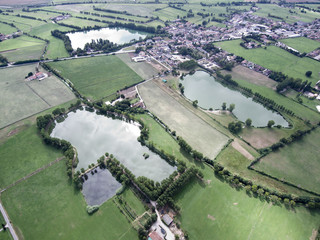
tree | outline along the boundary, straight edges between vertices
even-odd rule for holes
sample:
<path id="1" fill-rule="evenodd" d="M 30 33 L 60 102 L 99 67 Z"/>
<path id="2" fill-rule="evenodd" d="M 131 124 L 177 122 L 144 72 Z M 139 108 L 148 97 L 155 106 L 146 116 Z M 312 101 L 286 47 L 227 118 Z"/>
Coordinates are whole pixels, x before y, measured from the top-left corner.
<path id="1" fill-rule="evenodd" d="M 308 77 L 311 77 L 312 73 L 312 71 L 308 71 L 304 74 Z"/>
<path id="2" fill-rule="evenodd" d="M 226 110 L 226 103 L 224 101 L 222 105 L 222 110 Z"/>
<path id="3" fill-rule="evenodd" d="M 194 103 L 192 103 L 194 107 L 197 107 L 198 105 L 198 101 L 196 100 L 194 101 L 192 102 Z"/>
<path id="4" fill-rule="evenodd" d="M 267 125 L 268 127 L 269 128 L 270 128 L 276 123 L 272 120 L 269 120 Z"/>
<path id="5" fill-rule="evenodd" d="M 236 105 L 232 103 L 232 105 L 231 103 L 228 110 L 231 112 L 234 110 L 235 106 Z"/>
<path id="6" fill-rule="evenodd" d="M 252 122 L 252 121 L 249 117 L 245 122 L 246 126 L 249 127 L 251 126 Z"/>

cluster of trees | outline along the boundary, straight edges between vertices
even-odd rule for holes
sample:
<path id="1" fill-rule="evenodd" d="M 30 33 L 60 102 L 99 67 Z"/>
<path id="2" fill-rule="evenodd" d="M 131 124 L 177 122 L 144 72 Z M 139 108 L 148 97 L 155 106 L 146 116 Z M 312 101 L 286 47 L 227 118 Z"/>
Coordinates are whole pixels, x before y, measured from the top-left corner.
<path id="1" fill-rule="evenodd" d="M 149 33 L 160 34 L 164 34 L 165 32 L 165 31 L 160 25 L 156 27 L 158 28 L 153 27 L 140 25 L 136 25 L 133 23 L 124 23 L 114 22 L 109 24 L 109 27 L 115 27 L 113 28 L 121 27 L 133 30 L 146 32 Z"/>
<path id="2" fill-rule="evenodd" d="M 100 38 L 101 39 L 96 40 L 92 40 L 90 43 L 86 43 L 84 47 L 84 50 L 87 51 L 94 50 L 92 51 L 97 51 L 110 52 L 118 50 L 119 48 L 116 43 L 111 42 L 108 40 L 104 40 Z"/>
<path id="3" fill-rule="evenodd" d="M 242 127 L 242 123 L 239 121 L 235 122 L 232 122 L 228 124 L 228 127 L 229 131 L 235 134 L 237 134 L 241 131 Z"/>
<path id="4" fill-rule="evenodd" d="M 198 52 L 193 49 L 185 47 L 182 47 L 178 49 L 180 55 L 181 54 L 183 56 L 189 56 L 197 60 L 202 58 L 202 57 Z"/>
<path id="5" fill-rule="evenodd" d="M 190 61 L 186 61 L 179 64 L 179 68 L 181 69 L 188 70 L 188 71 L 193 70 L 198 66 L 197 62 L 193 60 L 188 60 Z"/>
<path id="6" fill-rule="evenodd" d="M 219 48 L 215 47 L 213 43 L 209 43 L 205 45 L 204 44 L 203 48 L 206 52 L 215 54 L 221 52 L 221 50 Z"/>
<path id="7" fill-rule="evenodd" d="M 266 201 L 271 202 L 278 205 L 282 203 L 287 207 L 291 207 L 292 208 L 296 206 L 296 204 L 303 204 L 307 206 L 305 207 L 312 208 L 320 208 L 320 198 L 304 197 L 295 197 L 289 194 L 284 194 L 253 183 L 252 181 L 244 178 L 240 176 L 232 174 L 231 172 L 218 163 L 213 161 L 209 159 L 205 159 L 206 163 L 212 166 L 216 175 L 221 178 L 228 182 L 232 187 L 239 188 L 245 188 L 247 194 L 252 195 L 261 199 L 265 199 Z"/>
<path id="8" fill-rule="evenodd" d="M 51 35 L 62 40 L 64 43 L 66 49 L 69 54 L 70 54 L 74 51 L 73 50 L 70 39 L 69 38 L 69 37 L 62 32 L 58 30 L 53 30 L 52 32 L 51 30 Z"/>
<path id="9" fill-rule="evenodd" d="M 191 155 L 194 159 L 194 160 L 198 161 L 202 161 L 204 158 L 203 154 L 199 152 L 196 150 L 192 149 L 192 147 L 181 137 L 177 137 L 177 140 L 179 145 L 182 150 L 183 150 L 187 153 Z"/>
<path id="10" fill-rule="evenodd" d="M 0 66 L 7 66 L 8 62 L 8 59 L 0 54 Z"/>
<path id="11" fill-rule="evenodd" d="M 311 83 L 313 82 L 308 82 L 307 80 L 303 81 L 299 78 L 295 79 L 291 77 L 289 77 L 281 72 L 274 72 L 274 71 L 268 76 L 272 79 L 278 82 L 279 82 L 276 88 L 277 92 L 279 92 L 288 87 L 298 91 L 310 91 L 311 89 Z M 310 77 L 312 73 L 313 72 L 311 72 Z"/>

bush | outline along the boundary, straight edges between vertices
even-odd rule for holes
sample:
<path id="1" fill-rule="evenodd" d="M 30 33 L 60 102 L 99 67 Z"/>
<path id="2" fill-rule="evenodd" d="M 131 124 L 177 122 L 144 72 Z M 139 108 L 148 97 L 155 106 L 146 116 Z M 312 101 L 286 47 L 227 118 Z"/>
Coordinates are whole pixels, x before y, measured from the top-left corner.
<path id="1" fill-rule="evenodd" d="M 90 206 L 88 205 L 86 209 L 88 214 L 90 215 L 99 210 L 99 206 L 97 205 Z"/>

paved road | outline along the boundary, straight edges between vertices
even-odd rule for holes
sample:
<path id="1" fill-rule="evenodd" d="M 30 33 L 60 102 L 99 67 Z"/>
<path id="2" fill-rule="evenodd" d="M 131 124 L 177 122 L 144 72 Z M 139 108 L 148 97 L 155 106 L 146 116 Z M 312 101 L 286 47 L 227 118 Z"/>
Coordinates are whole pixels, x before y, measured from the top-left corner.
<path id="1" fill-rule="evenodd" d="M 19 239 L 14 230 L 12 225 L 11 224 L 7 214 L 1 203 L 0 204 L 0 210 L 6 222 L 6 227 L 9 228 L 11 234 L 14 240 L 19 240 Z"/>

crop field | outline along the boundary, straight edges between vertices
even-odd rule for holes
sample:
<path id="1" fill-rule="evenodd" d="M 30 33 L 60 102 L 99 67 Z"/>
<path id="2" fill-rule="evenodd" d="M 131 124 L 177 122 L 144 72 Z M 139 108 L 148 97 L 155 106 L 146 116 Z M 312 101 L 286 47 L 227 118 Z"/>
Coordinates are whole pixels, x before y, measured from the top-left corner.
<path id="1" fill-rule="evenodd" d="M 149 81 L 149 82 L 139 85 L 139 91 L 148 109 L 163 121 L 172 131 L 176 131 L 177 135 L 183 137 L 195 150 L 202 152 L 206 157 L 213 158 L 219 153 L 223 146 L 227 143 L 228 137 L 213 128 L 197 116 L 183 106 L 172 97 L 157 86 L 153 81 Z"/>
<path id="2" fill-rule="evenodd" d="M 311 81 L 313 85 L 319 80 L 319 76 L 320 62 L 306 57 L 302 58 L 296 56 L 282 49 L 275 46 L 270 46 L 266 48 L 268 49 L 258 48 L 249 50 L 242 47 L 240 45 L 241 40 L 234 40 L 232 41 L 228 41 L 220 42 L 216 44 L 225 50 L 238 56 L 241 56 L 247 60 L 255 63 L 271 70 L 280 71 L 285 74 L 291 77 L 296 78 L 301 78 L 302 80 L 306 80 Z M 313 73 L 311 77 L 307 78 L 305 74 L 309 69 Z"/>
<path id="3" fill-rule="evenodd" d="M 38 59 L 41 57 L 45 44 L 45 42 L 41 40 L 25 36 L 22 36 L 17 38 L 13 39 L 6 40 L 0 43 L 0 54 L 1 54 L 9 59 L 7 60 L 14 62 L 14 61 L 18 61 L 30 59 Z"/>
<path id="4" fill-rule="evenodd" d="M 55 76 L 51 76 L 41 81 L 36 80 L 29 82 L 25 81 L 25 76 L 30 72 L 35 72 L 36 63 L 28 65 L 4 69 L 0 69 L 0 94 L 1 98 L 0 105 L 0 110 L 4 117 L 0 118 L 0 128 L 27 117 L 52 107 L 71 100 L 74 98 L 74 94 L 59 80 Z"/>
<path id="5" fill-rule="evenodd" d="M 107 26 L 107 24 L 106 23 L 98 22 L 84 19 L 74 18 L 76 17 L 71 17 L 67 19 L 60 22 L 71 25 L 73 25 L 81 27 L 91 26 L 92 27 L 96 25 L 99 26 Z M 92 18 L 99 18 L 94 16 L 93 16 Z"/>
<path id="6" fill-rule="evenodd" d="M 280 41 L 293 48 L 297 50 L 302 53 L 308 53 L 320 47 L 320 42 L 308 38 L 302 37 L 298 37 L 300 38 L 292 38 L 284 39 L 280 40 Z"/>
<path id="7" fill-rule="evenodd" d="M 114 3 L 108 3 L 103 7 L 111 10 L 122 11 L 126 11 L 131 14 L 143 16 L 147 16 L 150 17 L 155 15 L 153 13 L 155 9 L 159 8 L 163 8 L 168 5 L 164 4 L 146 4 L 148 5 L 142 4 L 126 4 L 118 3 L 120 4 Z"/>
<path id="8" fill-rule="evenodd" d="M 10 131 L 8 135 L 13 134 L 6 142 L 0 145 L 0 153 L 2 157 L 1 163 L 0 176 L 0 188 L 3 188 L 11 184 L 41 167 L 42 167 L 50 162 L 55 160 L 60 157 L 62 157 L 62 153 L 55 149 L 44 144 L 38 133 L 38 130 L 35 125 L 31 125 L 33 126 L 28 126 L 28 128 L 20 133 L 14 134 L 15 130 Z"/>
<path id="9" fill-rule="evenodd" d="M 61 161 L 44 170 L 21 183 L 9 189 L 2 194 L 1 199 L 21 239 L 124 239 L 137 239 L 137 233 L 112 201 L 112 199 L 101 205 L 99 211 L 92 215 L 88 215 L 86 211 L 86 204 L 81 192 L 75 190 L 67 176 L 65 162 Z"/>
<path id="10" fill-rule="evenodd" d="M 319 193 L 320 193 L 320 172 L 319 168 L 320 160 L 319 158 L 320 152 L 318 144 L 320 140 L 320 130 L 318 129 L 305 136 L 300 140 L 293 143 L 275 152 L 273 152 L 261 159 L 262 160 L 253 167 L 256 169 L 265 172 L 280 179 L 284 179 L 284 180 L 306 189 Z"/>
<path id="11" fill-rule="evenodd" d="M 143 81 L 138 74 L 137 74 L 120 59 L 116 56 L 105 56 L 101 57 L 87 58 L 73 60 L 54 62 L 48 64 L 59 71 L 63 76 L 71 81 L 80 93 L 93 100 L 98 100 L 108 96 L 125 87 Z"/>
<path id="12" fill-rule="evenodd" d="M 125 63 L 134 71 L 143 79 L 147 80 L 158 74 L 158 71 L 150 64 L 146 62 L 136 62 L 132 61 L 130 55 L 128 54 L 118 54 L 117 56 Z"/>
<path id="13" fill-rule="evenodd" d="M 11 15 L 5 15 L 7 16 L 0 15 L 0 20 L 8 23 L 12 23 L 18 27 L 21 31 L 25 32 L 29 32 L 31 31 L 33 27 L 39 26 L 45 24 L 45 22 L 31 19 L 25 18 L 20 17 Z"/>
<path id="14" fill-rule="evenodd" d="M 268 17 L 272 19 L 273 18 L 268 16 L 269 12 L 272 15 L 283 18 L 283 21 L 288 22 L 286 23 L 292 24 L 299 21 L 306 22 L 310 22 L 314 20 L 315 19 L 320 17 L 320 13 L 312 12 L 314 11 L 304 10 L 308 13 L 301 13 L 301 10 L 298 8 L 291 9 L 289 8 L 285 8 L 278 6 L 274 4 L 257 4 L 257 5 L 260 9 L 256 12 L 253 14 L 263 17 Z M 273 19 L 276 21 L 280 21 L 279 19 L 275 18 Z"/>
<path id="15" fill-rule="evenodd" d="M 269 239 L 279 240 L 286 239 L 308 239 L 318 227 L 320 223 L 320 213 L 316 211 L 312 212 L 302 207 L 297 207 L 294 211 L 286 209 L 284 206 L 275 206 L 268 202 L 259 200 L 258 198 L 248 197 L 244 190 L 237 191 L 215 177 L 213 171 L 207 167 L 202 170 L 205 176 L 203 183 L 196 180 L 189 184 L 174 198 L 181 209 L 181 214 L 179 218 L 182 228 L 187 230 L 190 239 L 240 239 L 238 240 L 251 239 L 260 240 Z"/>
<path id="16" fill-rule="evenodd" d="M 167 7 L 157 11 L 156 11 L 153 13 L 154 15 L 159 17 L 161 20 L 165 21 L 169 20 L 174 20 L 181 17 L 182 19 L 182 17 L 187 15 L 187 12 L 178 9 L 170 8 L 172 7 Z"/>

